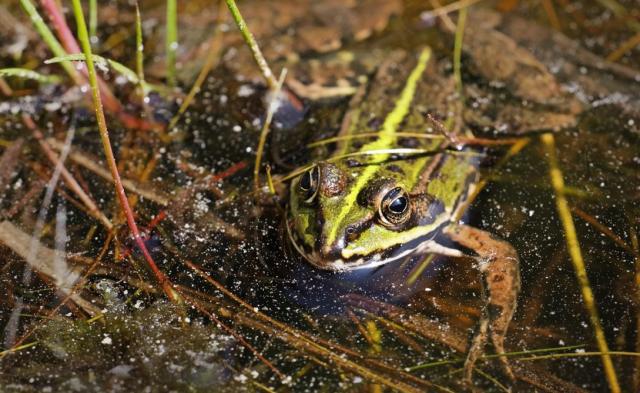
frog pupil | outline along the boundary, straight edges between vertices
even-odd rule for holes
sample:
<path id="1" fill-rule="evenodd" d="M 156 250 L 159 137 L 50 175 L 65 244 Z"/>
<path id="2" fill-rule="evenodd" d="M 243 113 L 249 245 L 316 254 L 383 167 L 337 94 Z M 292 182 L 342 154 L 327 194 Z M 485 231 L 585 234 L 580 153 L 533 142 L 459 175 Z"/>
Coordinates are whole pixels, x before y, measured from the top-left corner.
<path id="1" fill-rule="evenodd" d="M 400 214 L 404 212 L 406 209 L 407 205 L 407 201 L 406 197 L 402 196 L 400 196 L 392 201 L 389 206 L 390 211 L 396 214 Z"/>
<path id="2" fill-rule="evenodd" d="M 310 190 L 312 183 L 311 175 L 311 171 L 306 171 L 301 177 L 299 183 L 300 188 L 304 191 L 306 191 Z"/>

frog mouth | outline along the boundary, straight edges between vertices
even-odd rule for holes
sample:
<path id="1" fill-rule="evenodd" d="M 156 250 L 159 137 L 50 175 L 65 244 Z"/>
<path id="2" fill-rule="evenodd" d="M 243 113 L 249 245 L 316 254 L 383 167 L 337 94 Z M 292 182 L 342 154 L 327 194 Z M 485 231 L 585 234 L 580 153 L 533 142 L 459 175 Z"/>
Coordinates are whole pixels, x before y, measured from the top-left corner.
<path id="1" fill-rule="evenodd" d="M 353 270 L 362 266 L 367 262 L 363 257 L 355 260 L 345 260 L 341 258 L 333 258 L 329 259 L 322 257 L 318 251 L 310 247 L 304 243 L 296 231 L 291 228 L 294 226 L 292 219 L 286 219 L 285 225 L 287 230 L 287 234 L 290 242 L 299 255 L 303 257 L 308 263 L 319 269 L 328 271 L 341 272 Z"/>
<path id="2" fill-rule="evenodd" d="M 378 253 L 366 256 L 357 256 L 353 258 L 332 258 L 328 259 L 322 256 L 317 250 L 313 249 L 304 243 L 295 230 L 292 229 L 293 223 L 292 219 L 287 219 L 285 223 L 289 240 L 299 255 L 300 255 L 309 263 L 315 267 L 322 270 L 337 272 L 342 272 L 375 268 L 398 260 L 410 256 L 416 249 L 409 249 L 399 253 L 395 253 L 391 256 L 386 252 Z"/>
<path id="3" fill-rule="evenodd" d="M 294 224 L 292 218 L 287 218 L 285 222 L 290 243 L 295 249 L 308 263 L 321 270 L 337 272 L 341 272 L 370 269 L 374 268 L 409 257 L 415 254 L 432 253 L 444 255 L 452 257 L 463 257 L 465 254 L 459 250 L 450 248 L 441 244 L 438 240 L 436 234 L 432 233 L 423 237 L 415 239 L 404 247 L 388 249 L 382 252 L 364 256 L 357 256 L 350 258 L 328 258 L 324 257 L 316 250 L 305 244 L 293 228 Z M 441 227 L 448 225 L 448 223 L 443 223 Z"/>

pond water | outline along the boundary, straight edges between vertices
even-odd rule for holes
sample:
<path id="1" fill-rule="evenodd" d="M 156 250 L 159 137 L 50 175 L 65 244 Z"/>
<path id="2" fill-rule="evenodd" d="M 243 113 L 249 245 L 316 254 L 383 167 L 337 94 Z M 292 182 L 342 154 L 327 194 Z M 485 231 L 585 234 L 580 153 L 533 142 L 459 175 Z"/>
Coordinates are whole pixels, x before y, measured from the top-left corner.
<path id="1" fill-rule="evenodd" d="M 287 71 L 264 151 L 256 189 L 253 169 L 269 104 L 274 98 L 225 8 L 195 0 L 178 4 L 177 87 L 170 87 L 164 44 L 167 27 L 165 2 L 141 3 L 146 94 L 112 68 L 101 74 L 120 106 L 117 111 L 105 104 L 111 140 L 129 201 L 149 255 L 145 256 L 132 237 L 107 168 L 91 102 L 58 65 L 43 64 L 52 54 L 17 1 L 0 5 L 6 27 L 0 28 L 0 68 L 21 67 L 61 78 L 54 83 L 0 75 L 0 273 L 1 391 L 403 391 L 614 391 L 635 392 L 640 388 L 640 241 L 640 50 L 637 46 L 638 11 L 633 2 L 541 1 L 542 6 L 507 0 L 492 3 L 456 2 L 445 5 L 408 1 L 243 1 L 238 4 L 274 72 Z M 498 251 L 485 257 L 436 231 L 433 235 L 439 245 L 464 251 L 459 257 L 415 253 L 378 267 L 338 272 L 323 271 L 308 263 L 291 242 L 289 187 L 300 186 L 296 174 L 312 162 L 331 162 L 345 143 L 364 147 L 348 130 L 376 139 L 425 51 L 432 51 L 396 131 L 406 133 L 393 148 L 424 147 L 418 133 L 452 141 L 437 154 L 482 156 L 465 162 L 478 170 L 477 189 L 460 221 L 508 242 L 518 254 L 521 283 L 515 314 L 507 330 L 505 345 L 513 375 L 509 377 L 489 343 L 475 365 L 471 384 L 463 378 L 466 354 L 483 315 L 485 280 L 479 272 Z M 135 8 L 129 1 L 100 4 L 93 51 L 135 69 Z M 214 65 L 187 110 L 172 121 L 209 54 Z M 419 159 L 396 149 L 391 156 L 400 172 L 411 172 Z M 163 287 L 148 264 L 150 258 L 171 284 Z M 66 21 L 75 30 L 72 10 L 66 10 Z M 215 33 L 220 10 L 225 12 L 219 33 Z M 55 11 L 58 6 L 45 4 L 38 11 Z M 456 167 L 444 176 L 457 177 Z"/>

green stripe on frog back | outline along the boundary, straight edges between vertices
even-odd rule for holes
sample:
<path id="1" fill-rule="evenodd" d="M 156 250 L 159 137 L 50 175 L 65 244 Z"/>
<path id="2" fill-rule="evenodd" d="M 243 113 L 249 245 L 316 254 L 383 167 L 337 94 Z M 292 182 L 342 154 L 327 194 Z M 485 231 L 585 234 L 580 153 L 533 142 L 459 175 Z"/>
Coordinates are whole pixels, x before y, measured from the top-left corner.
<path id="1" fill-rule="evenodd" d="M 396 132 L 398 127 L 404 118 L 409 113 L 411 103 L 413 99 L 417 85 L 431 57 L 431 49 L 427 46 L 420 54 L 417 64 L 410 74 L 402 91 L 400 96 L 393 109 L 387 116 L 377 137 L 377 139 L 363 146 L 360 151 L 382 150 L 394 148 L 397 139 Z M 378 170 L 378 166 L 372 165 L 365 167 L 364 171 L 360 174 L 354 186 L 350 188 L 348 193 L 343 200 L 341 208 L 336 217 L 335 224 L 331 228 L 328 235 L 327 243 L 331 244 L 336 240 L 338 231 L 344 225 L 344 221 L 353 205 L 356 203 L 356 199 L 359 193 L 375 174 Z M 390 155 L 385 153 L 375 156 L 381 161 L 386 160 Z"/>

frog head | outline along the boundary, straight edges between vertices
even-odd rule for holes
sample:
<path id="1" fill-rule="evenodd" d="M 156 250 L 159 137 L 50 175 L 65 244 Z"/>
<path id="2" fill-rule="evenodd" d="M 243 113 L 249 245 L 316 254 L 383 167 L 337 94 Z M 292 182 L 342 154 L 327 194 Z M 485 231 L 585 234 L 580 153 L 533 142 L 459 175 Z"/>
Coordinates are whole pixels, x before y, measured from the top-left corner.
<path id="1" fill-rule="evenodd" d="M 378 266 L 409 255 L 422 244 L 431 240 L 448 218 L 442 201 L 428 193 L 420 177 L 408 172 L 413 170 L 411 165 L 424 166 L 427 162 L 389 161 L 381 163 L 362 163 L 352 159 L 344 159 L 334 163 L 320 162 L 293 180 L 290 190 L 289 205 L 287 209 L 287 229 L 295 248 L 311 263 L 320 269 L 340 271 Z"/>

